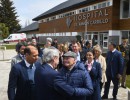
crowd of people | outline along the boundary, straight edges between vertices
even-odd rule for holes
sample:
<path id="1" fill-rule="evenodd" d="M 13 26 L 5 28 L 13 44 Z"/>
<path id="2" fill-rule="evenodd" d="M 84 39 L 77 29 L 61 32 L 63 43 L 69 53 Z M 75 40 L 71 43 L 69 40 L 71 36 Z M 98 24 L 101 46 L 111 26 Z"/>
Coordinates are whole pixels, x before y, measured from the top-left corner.
<path id="1" fill-rule="evenodd" d="M 36 39 L 32 39 L 32 41 L 27 43 L 19 41 L 16 46 L 17 55 L 11 59 L 11 68 L 9 76 L 8 89 L 8 96 L 9 100 L 95 100 L 108 99 L 109 90 L 111 81 L 112 81 L 114 86 L 112 96 L 113 94 L 113 100 L 117 100 L 118 89 L 121 85 L 121 87 L 126 88 L 126 77 L 130 72 L 130 48 L 128 45 L 128 39 L 124 38 L 122 44 L 117 46 L 114 42 L 110 42 L 108 46 L 108 51 L 105 57 L 102 54 L 102 48 L 97 44 L 92 46 L 92 41 L 83 41 L 85 40 L 79 42 L 75 41 L 63 43 L 58 43 L 57 39 L 52 40 L 51 38 L 46 38 L 46 42 L 44 47 L 40 47 L 37 42 Z M 104 94 L 105 95 L 101 96 L 101 91 L 104 86 Z"/>

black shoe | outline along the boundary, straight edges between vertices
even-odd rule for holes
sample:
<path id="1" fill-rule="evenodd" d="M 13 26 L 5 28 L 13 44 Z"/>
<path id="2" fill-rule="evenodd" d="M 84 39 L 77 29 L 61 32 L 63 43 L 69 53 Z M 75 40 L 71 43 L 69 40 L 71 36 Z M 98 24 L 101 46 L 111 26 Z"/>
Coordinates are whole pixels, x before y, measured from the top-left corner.
<path id="1" fill-rule="evenodd" d="M 114 98 L 113 96 L 113 100 L 117 100 L 117 99 L 116 95 Z"/>
<path id="2" fill-rule="evenodd" d="M 108 99 L 108 96 L 103 95 L 101 98 L 102 99 Z"/>
<path id="3" fill-rule="evenodd" d="M 126 86 L 121 85 L 121 87 L 126 89 Z"/>

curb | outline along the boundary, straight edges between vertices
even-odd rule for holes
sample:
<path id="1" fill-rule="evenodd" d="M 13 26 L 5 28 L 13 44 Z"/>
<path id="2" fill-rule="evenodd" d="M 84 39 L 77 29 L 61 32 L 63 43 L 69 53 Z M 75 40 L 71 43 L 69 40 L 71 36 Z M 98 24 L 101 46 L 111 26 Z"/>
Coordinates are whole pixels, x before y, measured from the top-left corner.
<path id="1" fill-rule="evenodd" d="M 130 89 L 129 88 L 125 88 L 128 90 L 128 100 L 130 100 Z"/>

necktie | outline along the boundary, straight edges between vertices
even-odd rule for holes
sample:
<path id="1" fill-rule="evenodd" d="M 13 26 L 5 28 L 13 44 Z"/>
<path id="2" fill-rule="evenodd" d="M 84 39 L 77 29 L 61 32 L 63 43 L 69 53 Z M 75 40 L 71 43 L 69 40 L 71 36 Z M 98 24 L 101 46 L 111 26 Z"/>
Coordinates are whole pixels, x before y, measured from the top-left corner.
<path id="1" fill-rule="evenodd" d="M 22 55 L 22 59 L 24 59 L 24 55 Z"/>
<path id="2" fill-rule="evenodd" d="M 31 70 L 33 66 L 33 65 L 32 63 L 29 67 Z"/>

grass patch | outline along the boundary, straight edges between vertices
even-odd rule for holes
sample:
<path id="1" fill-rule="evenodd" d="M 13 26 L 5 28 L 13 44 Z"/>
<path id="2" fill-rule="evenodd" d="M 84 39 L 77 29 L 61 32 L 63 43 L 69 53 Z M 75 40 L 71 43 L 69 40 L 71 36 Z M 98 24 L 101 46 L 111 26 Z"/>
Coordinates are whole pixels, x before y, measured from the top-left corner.
<path id="1" fill-rule="evenodd" d="M 15 46 L 17 45 L 3 45 L 1 46 L 6 46 L 6 49 L 15 49 Z"/>
<path id="2" fill-rule="evenodd" d="M 126 81 L 126 85 L 129 89 L 130 87 L 130 75 L 128 75 Z"/>
<path id="3" fill-rule="evenodd" d="M 1 61 L 9 61 L 11 59 L 6 59 L 4 60 L 0 60 Z"/>

